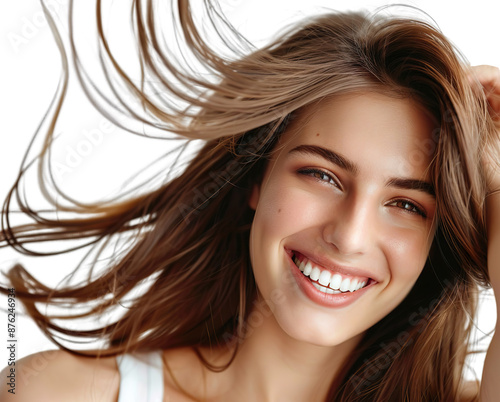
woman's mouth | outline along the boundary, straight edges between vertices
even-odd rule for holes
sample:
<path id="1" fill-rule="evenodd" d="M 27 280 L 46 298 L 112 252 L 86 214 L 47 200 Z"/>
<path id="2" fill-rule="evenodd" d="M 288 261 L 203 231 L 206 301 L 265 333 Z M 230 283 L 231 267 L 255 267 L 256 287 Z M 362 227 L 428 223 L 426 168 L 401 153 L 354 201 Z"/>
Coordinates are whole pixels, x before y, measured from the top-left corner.
<path id="1" fill-rule="evenodd" d="M 347 275 L 332 271 L 319 266 L 309 260 L 303 255 L 295 251 L 293 251 L 291 256 L 292 260 L 302 273 L 304 276 L 308 277 L 314 287 L 321 292 L 328 294 L 339 294 L 351 292 L 355 292 L 360 289 L 367 286 L 373 282 L 372 278 Z"/>

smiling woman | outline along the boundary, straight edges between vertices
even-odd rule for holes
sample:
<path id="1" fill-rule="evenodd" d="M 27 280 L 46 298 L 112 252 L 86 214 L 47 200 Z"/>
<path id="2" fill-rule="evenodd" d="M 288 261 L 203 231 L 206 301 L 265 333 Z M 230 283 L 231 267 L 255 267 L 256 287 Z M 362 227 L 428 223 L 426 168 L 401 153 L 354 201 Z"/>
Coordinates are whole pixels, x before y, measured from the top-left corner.
<path id="1" fill-rule="evenodd" d="M 400 160 L 408 160 L 419 144 L 431 137 L 435 124 L 414 101 L 373 93 L 338 96 L 331 101 L 324 100 L 301 112 L 310 114 L 307 122 L 299 115 L 283 135 L 267 167 L 261 183 L 255 185 L 249 202 L 255 214 L 250 235 L 250 255 L 260 298 L 269 299 L 271 292 L 280 292 L 283 301 L 272 311 L 281 328 L 292 338 L 316 345 L 331 346 L 355 339 L 400 304 L 416 282 L 425 264 L 436 228 L 436 198 L 422 188 L 430 188 L 430 166 L 432 155 L 421 158 L 418 164 L 407 166 Z M 304 266 L 302 275 L 290 257 L 298 258 Z M 330 348 L 330 362 L 335 362 L 336 348 Z M 282 280 L 290 274 L 297 282 Z M 358 283 L 364 283 L 366 287 L 354 291 Z"/>
<path id="2" fill-rule="evenodd" d="M 137 87 L 111 54 L 100 19 L 99 34 L 110 74 L 106 76 L 115 90 L 118 86 L 111 76 L 141 102 L 143 113 L 123 99 L 116 100 L 132 118 L 189 139 L 203 139 L 205 144 L 179 175 L 152 192 L 114 204 L 76 205 L 72 212 L 91 214 L 83 219 L 39 218 L 33 225 L 3 228 L 3 242 L 29 253 L 25 242 L 90 238 L 97 248 L 110 239 L 130 234 L 133 241 L 126 253 L 114 259 L 103 273 L 80 284 L 51 290 L 18 264 L 9 271 L 4 293 L 12 286 L 38 325 L 62 348 L 35 377 L 27 371 L 40 355 L 32 355 L 18 362 L 24 388 L 18 390 L 19 400 L 186 401 L 493 401 L 499 390 L 494 375 L 500 364 L 500 348 L 494 338 L 486 362 L 481 388 L 465 388 L 463 375 L 480 285 L 500 289 L 500 218 L 497 114 L 500 73 L 493 67 L 470 68 L 439 30 L 420 19 L 367 13 L 328 13 L 300 22 L 269 45 L 232 59 L 216 54 L 200 36 L 188 0 L 176 1 L 180 32 L 191 53 L 214 75 L 207 80 L 181 70 L 157 37 L 154 2 L 134 2 L 134 19 L 143 77 Z M 36 305 L 88 307 L 63 318 L 100 317 L 117 310 L 122 313 L 116 321 L 88 330 L 62 325 L 59 315 L 44 312 Z M 100 350 L 72 350 L 58 341 L 65 335 L 106 342 Z M 230 28 L 213 1 L 204 2 L 212 26 Z M 151 287 L 131 301 L 127 297 L 149 279 Z M 191 106 L 169 104 L 164 92 Z M 8 217 L 11 200 L 9 196 L 2 212 Z M 46 140 L 42 160 L 51 142 Z M 233 39 L 243 39 L 230 29 Z"/>

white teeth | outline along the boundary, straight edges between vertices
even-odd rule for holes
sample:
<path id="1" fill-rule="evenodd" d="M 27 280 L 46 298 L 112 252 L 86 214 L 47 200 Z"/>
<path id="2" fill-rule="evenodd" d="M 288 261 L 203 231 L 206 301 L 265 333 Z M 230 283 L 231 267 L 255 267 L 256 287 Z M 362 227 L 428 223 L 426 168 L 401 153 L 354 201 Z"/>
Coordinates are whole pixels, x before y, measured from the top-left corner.
<path id="1" fill-rule="evenodd" d="M 322 271 L 319 277 L 318 281 L 321 285 L 328 286 L 330 282 L 331 277 L 331 273 L 328 271 Z"/>
<path id="2" fill-rule="evenodd" d="M 312 282 L 312 284 L 319 290 L 328 294 L 337 294 L 348 291 L 353 292 L 362 288 L 366 285 L 367 281 L 360 281 L 355 278 L 344 278 L 339 274 L 333 274 L 328 270 L 322 270 L 315 266 L 313 266 L 311 262 L 307 260 L 300 261 L 295 255 L 292 259 L 305 276 L 309 276 L 312 281 L 317 281 L 320 283 Z"/>
<path id="3" fill-rule="evenodd" d="M 321 271 L 318 267 L 314 267 L 311 272 L 309 276 L 310 276 L 311 280 L 316 281 L 319 279 Z"/>
<path id="4" fill-rule="evenodd" d="M 313 286 L 317 289 L 324 293 L 331 294 L 340 294 L 341 292 L 337 290 L 330 289 L 326 287 L 322 286 L 315 282 L 312 282 Z"/>
<path id="5" fill-rule="evenodd" d="M 312 270 L 312 264 L 309 262 L 308 261 L 304 268 L 303 274 L 306 276 L 309 276 Z"/>
<path id="6" fill-rule="evenodd" d="M 340 288 L 341 291 L 345 292 L 345 291 L 349 290 L 350 284 L 350 280 L 349 278 L 345 278 L 341 283 Z"/>
<path id="7" fill-rule="evenodd" d="M 337 274 L 334 274 L 331 279 L 330 282 L 330 287 L 333 289 L 339 289 L 342 281 L 342 279 L 341 275 Z"/>

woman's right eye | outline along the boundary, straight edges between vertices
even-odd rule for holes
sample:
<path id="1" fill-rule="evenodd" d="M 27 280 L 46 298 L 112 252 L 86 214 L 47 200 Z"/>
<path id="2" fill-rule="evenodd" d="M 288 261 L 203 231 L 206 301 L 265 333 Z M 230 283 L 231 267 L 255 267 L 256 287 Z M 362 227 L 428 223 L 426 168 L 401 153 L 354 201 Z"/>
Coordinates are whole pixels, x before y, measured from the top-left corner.
<path id="1" fill-rule="evenodd" d="M 319 169 L 311 168 L 305 168 L 307 169 L 302 169 L 298 171 L 299 174 L 308 175 L 316 179 L 321 182 L 325 182 L 335 186 L 335 187 L 340 188 L 340 187 L 336 179 L 330 174 L 323 171 Z"/>

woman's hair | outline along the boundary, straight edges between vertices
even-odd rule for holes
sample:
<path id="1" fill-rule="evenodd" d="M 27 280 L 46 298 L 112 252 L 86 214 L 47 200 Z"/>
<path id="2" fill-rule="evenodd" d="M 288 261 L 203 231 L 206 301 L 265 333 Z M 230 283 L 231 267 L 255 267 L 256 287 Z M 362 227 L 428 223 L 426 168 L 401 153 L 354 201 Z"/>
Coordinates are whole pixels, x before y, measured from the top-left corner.
<path id="1" fill-rule="evenodd" d="M 118 82 L 142 103 L 142 115 L 120 98 L 118 105 L 135 119 L 189 139 L 203 139 L 203 146 L 176 178 L 145 194 L 117 202 L 66 207 L 65 211 L 78 213 L 86 218 L 49 219 L 18 202 L 35 223 L 12 227 L 8 221 L 10 201 L 18 190 L 19 178 L 10 192 L 2 212 L 2 242 L 30 255 L 25 243 L 88 238 L 99 256 L 111 239 L 126 238 L 131 242 L 125 252 L 116 253 L 101 274 L 79 284 L 53 289 L 39 282 L 18 263 L 7 274 L 9 281 L 39 327 L 60 347 L 81 355 L 113 355 L 140 349 L 165 349 L 192 346 L 204 364 L 212 370 L 222 370 L 229 366 L 215 367 L 203 359 L 197 346 L 220 346 L 237 347 L 248 329 L 247 319 L 257 292 L 249 256 L 249 232 L 255 212 L 247 205 L 252 186 L 260 182 L 267 163 L 281 135 L 294 124 L 301 125 L 300 109 L 335 95 L 376 91 L 393 97 L 414 99 L 434 117 L 436 129 L 411 157 L 432 159 L 430 170 L 437 201 L 437 230 L 425 268 L 411 291 L 399 306 L 369 330 L 332 382 L 327 401 L 454 400 L 458 398 L 476 305 L 479 286 L 489 284 L 486 262 L 486 235 L 483 207 L 486 188 L 479 155 L 495 133 L 484 94 L 469 83 L 466 63 L 442 33 L 430 23 L 412 18 L 358 12 L 328 13 L 302 21 L 265 47 L 241 53 L 238 58 L 221 57 L 204 41 L 194 22 L 188 1 L 178 0 L 176 10 L 183 38 L 190 52 L 210 74 L 210 80 L 180 68 L 162 45 L 152 2 L 134 1 L 133 23 L 137 38 L 143 81 L 138 87 L 113 58 L 98 12 L 100 45 L 107 62 L 109 85 Z M 237 39 L 246 48 L 251 47 L 219 16 L 217 6 L 207 0 L 208 19 L 222 36 L 231 36 L 233 51 Z M 76 330 L 62 322 L 85 317 L 100 317 L 112 311 L 121 312 L 115 321 L 90 330 Z M 105 340 L 106 348 L 98 351 L 71 350 L 58 341 L 66 337 Z M 63 316 L 43 313 L 37 303 L 50 306 L 75 306 L 80 308 Z M 191 106 L 181 107 L 165 98 L 155 99 L 144 87 L 150 82 L 156 93 L 165 93 Z M 41 159 L 46 155 L 53 130 L 48 133 Z M 146 290 L 128 300 L 138 286 L 147 286 Z M 127 308 L 119 308 L 127 299 Z"/>

